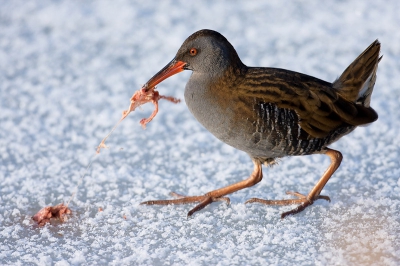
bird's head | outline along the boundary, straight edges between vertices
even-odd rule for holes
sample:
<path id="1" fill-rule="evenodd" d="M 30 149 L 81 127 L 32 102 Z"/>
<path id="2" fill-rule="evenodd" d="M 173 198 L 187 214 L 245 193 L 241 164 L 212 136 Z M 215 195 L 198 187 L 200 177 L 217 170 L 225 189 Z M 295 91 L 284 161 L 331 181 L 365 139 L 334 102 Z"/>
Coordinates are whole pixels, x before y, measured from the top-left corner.
<path id="1" fill-rule="evenodd" d="M 216 31 L 210 30 L 201 30 L 194 33 L 186 39 L 179 49 L 174 59 L 149 80 L 143 87 L 152 88 L 169 77 L 185 70 L 191 70 L 198 73 L 205 73 L 213 76 L 217 76 L 224 73 L 228 68 L 240 68 L 244 66 L 237 54 L 236 51 L 226 38 Z"/>

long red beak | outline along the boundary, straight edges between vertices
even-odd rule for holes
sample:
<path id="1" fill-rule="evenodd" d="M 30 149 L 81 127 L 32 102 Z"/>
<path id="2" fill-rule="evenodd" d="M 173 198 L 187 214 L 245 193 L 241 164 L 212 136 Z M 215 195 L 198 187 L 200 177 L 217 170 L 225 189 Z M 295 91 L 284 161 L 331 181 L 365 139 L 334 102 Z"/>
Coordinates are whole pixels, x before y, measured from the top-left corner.
<path id="1" fill-rule="evenodd" d="M 150 79 L 143 87 L 143 88 L 148 89 L 155 87 L 156 85 L 160 83 L 164 80 L 171 76 L 183 71 L 186 64 L 186 63 L 181 61 L 177 61 L 174 59 Z"/>

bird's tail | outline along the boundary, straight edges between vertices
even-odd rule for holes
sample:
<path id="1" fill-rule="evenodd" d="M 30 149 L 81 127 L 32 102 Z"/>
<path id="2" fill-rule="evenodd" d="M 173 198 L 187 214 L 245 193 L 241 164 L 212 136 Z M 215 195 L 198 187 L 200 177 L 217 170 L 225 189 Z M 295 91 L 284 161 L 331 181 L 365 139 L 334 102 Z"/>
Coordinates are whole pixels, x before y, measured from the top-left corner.
<path id="1" fill-rule="evenodd" d="M 337 80 L 333 84 L 333 88 L 337 90 L 340 95 L 347 100 L 368 107 L 370 106 L 371 95 L 375 84 L 377 68 L 382 56 L 379 56 L 380 50 L 380 42 L 376 39 L 372 44 L 351 63 Z"/>

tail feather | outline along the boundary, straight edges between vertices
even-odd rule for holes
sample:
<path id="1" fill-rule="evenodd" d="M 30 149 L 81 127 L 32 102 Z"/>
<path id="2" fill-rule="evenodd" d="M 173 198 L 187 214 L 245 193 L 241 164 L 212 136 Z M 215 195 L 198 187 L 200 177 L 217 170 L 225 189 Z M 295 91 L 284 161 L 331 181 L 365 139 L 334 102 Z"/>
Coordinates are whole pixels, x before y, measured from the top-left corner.
<path id="1" fill-rule="evenodd" d="M 364 84 L 357 97 L 356 103 L 364 105 L 365 107 L 369 107 L 370 105 L 371 95 L 375 84 L 376 78 L 376 73 L 378 66 L 378 64 L 382 58 L 382 57 L 383 56 L 379 57 L 378 62 L 375 66 L 375 67 L 372 73 L 368 78 Z"/>
<path id="2" fill-rule="evenodd" d="M 380 49 L 380 42 L 376 40 L 348 66 L 342 74 L 333 84 L 333 88 L 337 90 L 340 95 L 347 100 L 368 107 L 370 106 L 371 95 L 373 90 L 376 79 L 376 75 L 378 64 L 383 56 L 379 57 Z"/>

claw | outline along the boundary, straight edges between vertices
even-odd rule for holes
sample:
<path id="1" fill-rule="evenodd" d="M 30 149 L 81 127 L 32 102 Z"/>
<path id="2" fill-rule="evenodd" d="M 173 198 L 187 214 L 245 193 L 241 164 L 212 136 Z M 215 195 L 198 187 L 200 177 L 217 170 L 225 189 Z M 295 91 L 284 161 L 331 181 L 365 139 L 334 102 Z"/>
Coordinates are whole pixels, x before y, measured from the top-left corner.
<path id="1" fill-rule="evenodd" d="M 308 200 L 304 202 L 299 205 L 294 209 L 291 210 L 287 212 L 285 212 L 281 214 L 281 219 L 285 219 L 284 218 L 289 215 L 293 215 L 298 213 L 302 211 L 308 206 L 312 205 L 313 203 L 312 201 L 308 201 Z"/>

